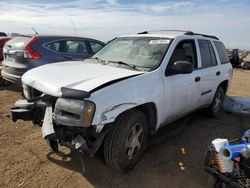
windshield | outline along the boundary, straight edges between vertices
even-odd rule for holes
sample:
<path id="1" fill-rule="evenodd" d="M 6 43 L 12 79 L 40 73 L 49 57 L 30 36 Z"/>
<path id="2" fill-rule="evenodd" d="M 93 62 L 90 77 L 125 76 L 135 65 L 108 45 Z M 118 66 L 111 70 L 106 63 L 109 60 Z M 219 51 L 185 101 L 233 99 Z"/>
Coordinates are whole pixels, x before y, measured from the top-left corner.
<path id="1" fill-rule="evenodd" d="M 157 67 L 161 62 L 171 40 L 167 38 L 151 37 L 122 37 L 116 39 L 108 44 L 95 54 L 92 58 L 97 58 L 103 61 L 108 62 L 117 63 L 119 64 L 124 63 L 141 68 L 152 70 Z"/>

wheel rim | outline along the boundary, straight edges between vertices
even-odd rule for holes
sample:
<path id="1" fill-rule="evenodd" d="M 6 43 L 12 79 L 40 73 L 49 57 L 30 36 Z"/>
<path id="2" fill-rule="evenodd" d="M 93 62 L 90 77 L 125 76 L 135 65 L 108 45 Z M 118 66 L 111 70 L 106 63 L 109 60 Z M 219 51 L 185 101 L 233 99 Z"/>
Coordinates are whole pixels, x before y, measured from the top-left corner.
<path id="1" fill-rule="evenodd" d="M 129 132 L 129 135 L 127 139 L 126 138 L 125 148 L 126 154 L 128 159 L 130 160 L 134 158 L 138 153 L 140 150 L 143 140 L 143 128 L 142 124 L 138 123 L 132 127 L 130 134 Z"/>
<path id="2" fill-rule="evenodd" d="M 220 109 L 222 102 L 222 95 L 220 92 L 216 98 L 215 97 L 214 111 L 214 112 L 218 112 Z"/>

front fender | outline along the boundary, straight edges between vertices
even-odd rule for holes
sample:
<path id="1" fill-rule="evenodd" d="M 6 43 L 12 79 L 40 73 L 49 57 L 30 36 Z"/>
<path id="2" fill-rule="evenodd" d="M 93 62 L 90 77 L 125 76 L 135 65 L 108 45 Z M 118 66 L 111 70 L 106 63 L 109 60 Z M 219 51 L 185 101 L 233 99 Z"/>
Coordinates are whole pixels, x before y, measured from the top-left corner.
<path id="1" fill-rule="evenodd" d="M 117 116 L 123 112 L 128 110 L 137 106 L 137 103 L 132 103 L 132 102 L 130 103 L 124 103 L 118 104 L 112 107 L 110 107 L 106 109 L 102 112 L 101 118 L 101 122 L 98 124 L 105 124 L 109 123 L 114 122 Z"/>
<path id="2" fill-rule="evenodd" d="M 119 115 L 124 112 L 128 110 L 147 103 L 154 103 L 157 109 L 163 104 L 164 94 L 164 88 L 160 72 L 160 70 L 155 70 L 155 71 L 130 78 L 110 85 L 94 92 L 88 100 L 93 101 L 96 105 L 96 111 L 91 125 L 97 125 L 101 129 L 105 124 L 114 122 Z M 163 110 L 159 110 L 161 114 L 157 114 L 157 117 L 163 118 L 162 113 L 163 115 Z"/>

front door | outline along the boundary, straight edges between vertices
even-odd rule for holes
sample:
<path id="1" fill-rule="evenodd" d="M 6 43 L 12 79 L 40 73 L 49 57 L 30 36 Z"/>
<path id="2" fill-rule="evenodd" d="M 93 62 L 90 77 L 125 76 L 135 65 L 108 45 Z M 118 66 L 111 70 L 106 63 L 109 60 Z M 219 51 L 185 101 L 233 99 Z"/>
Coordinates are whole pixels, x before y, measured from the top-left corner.
<path id="1" fill-rule="evenodd" d="M 197 62 L 197 56 L 196 45 L 194 40 L 182 40 L 177 44 L 169 61 L 166 72 L 166 75 L 164 79 L 165 91 L 165 102 L 166 114 L 167 118 L 166 121 L 170 121 L 175 119 L 195 109 L 199 106 L 200 94 L 201 93 L 200 88 L 201 71 L 198 67 Z M 194 68 L 193 72 L 189 74 L 181 74 L 169 75 L 167 72 L 168 68 L 176 61 L 187 61 L 192 63 Z"/>

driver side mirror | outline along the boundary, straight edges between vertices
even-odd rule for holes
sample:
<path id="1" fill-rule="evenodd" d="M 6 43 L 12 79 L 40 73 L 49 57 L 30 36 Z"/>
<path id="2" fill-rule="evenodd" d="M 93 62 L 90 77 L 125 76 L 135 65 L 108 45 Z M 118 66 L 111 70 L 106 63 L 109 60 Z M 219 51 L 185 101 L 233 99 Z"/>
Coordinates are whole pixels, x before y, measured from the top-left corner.
<path id="1" fill-rule="evenodd" d="M 187 74 L 192 73 L 193 69 L 193 64 L 189 62 L 185 61 L 177 61 L 173 63 L 173 65 L 168 68 L 167 73 L 174 74 Z"/>

